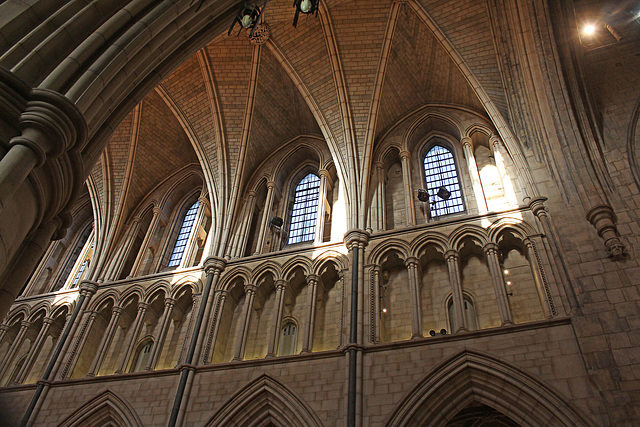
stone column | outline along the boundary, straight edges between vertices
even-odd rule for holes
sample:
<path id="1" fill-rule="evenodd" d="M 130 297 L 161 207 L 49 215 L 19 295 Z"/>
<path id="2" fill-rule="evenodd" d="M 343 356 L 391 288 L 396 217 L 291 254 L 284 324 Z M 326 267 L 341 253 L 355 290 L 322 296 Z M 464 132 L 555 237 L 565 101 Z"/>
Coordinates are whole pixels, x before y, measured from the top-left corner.
<path id="1" fill-rule="evenodd" d="M 156 366 L 164 344 L 170 323 L 172 311 L 176 301 L 172 298 L 166 298 L 164 302 L 164 311 L 161 318 L 160 325 L 160 330 L 157 338 L 153 343 L 150 356 L 145 371 L 154 370 Z"/>
<path id="2" fill-rule="evenodd" d="M 419 289 L 418 266 L 418 260 L 414 257 L 409 257 L 405 260 L 405 264 L 408 271 L 409 285 L 410 297 L 412 308 L 411 306 L 412 318 L 412 339 L 423 337 L 422 329 L 420 300 Z"/>
<path id="3" fill-rule="evenodd" d="M 46 316 L 43 320 L 43 325 L 32 345 L 20 371 L 13 382 L 16 384 L 21 384 L 25 379 L 31 369 L 33 363 L 39 354 L 46 339 L 50 327 L 54 320 Z"/>
<path id="4" fill-rule="evenodd" d="M 513 324 L 505 284 L 498 257 L 498 246 L 494 243 L 488 243 L 483 249 L 495 289 L 497 302 L 502 324 L 504 326 Z"/>
<path id="5" fill-rule="evenodd" d="M 471 179 L 474 192 L 479 212 L 480 213 L 486 213 L 488 210 L 487 205 L 482 186 L 474 155 L 470 137 L 465 137 L 461 139 L 461 143 L 463 146 L 464 153 L 467 163 L 469 174 Z"/>
<path id="6" fill-rule="evenodd" d="M 456 330 L 450 332 L 455 333 L 462 331 L 466 331 L 468 328 L 466 317 L 464 314 L 464 301 L 462 284 L 460 270 L 459 255 L 457 251 L 453 250 L 448 250 L 444 255 L 447 262 L 450 284 L 452 292 L 452 300 L 456 326 Z"/>
<path id="7" fill-rule="evenodd" d="M 309 274 L 306 279 L 309 290 L 309 294 L 307 318 L 306 320 L 304 333 L 302 353 L 308 353 L 312 351 L 313 341 L 313 337 L 315 322 L 315 318 L 317 294 L 318 276 L 314 274 Z"/>
<path id="8" fill-rule="evenodd" d="M 405 198 L 406 220 L 407 225 L 415 225 L 415 212 L 413 196 L 413 192 L 411 182 L 411 174 L 410 153 L 407 151 L 401 151 L 400 154 L 403 176 L 403 182 L 405 191 Z"/>
<path id="9" fill-rule="evenodd" d="M 239 361 L 243 360 L 246 344 L 253 308 L 255 293 L 257 289 L 255 285 L 249 284 L 245 286 L 245 291 L 246 297 L 244 310 L 243 315 L 243 326 L 239 343 L 238 344 L 235 355 L 233 359 L 235 361 Z"/>
<path id="10" fill-rule="evenodd" d="M 246 205 L 247 205 L 245 216 L 242 219 L 242 224 L 236 251 L 235 254 L 236 257 L 242 257 L 245 252 L 248 239 L 248 234 L 251 227 L 251 222 L 253 215 L 255 207 L 255 202 L 256 192 L 252 190 L 248 192 Z"/>
<path id="11" fill-rule="evenodd" d="M 513 183 L 507 172 L 504 160 L 508 155 L 504 146 L 498 136 L 494 134 L 490 138 L 489 142 L 492 148 L 492 150 L 497 169 L 499 173 L 501 181 L 508 204 L 511 207 L 518 207 L 518 201 L 514 189 Z"/>
<path id="12" fill-rule="evenodd" d="M 266 234 L 269 227 L 269 215 L 271 211 L 274 197 L 274 192 L 276 185 L 272 180 L 267 183 L 267 194 L 264 206 L 260 229 L 257 242 L 256 251 L 255 253 L 258 254 L 262 253 Z"/>
<path id="13" fill-rule="evenodd" d="M 323 242 L 324 229 L 325 221 L 324 222 L 327 200 L 327 188 L 329 184 L 330 175 L 328 171 L 324 169 L 319 170 L 320 182 L 318 204 L 316 223 L 316 234 L 315 243 L 319 244 Z"/>
<path id="14" fill-rule="evenodd" d="M 229 294 L 226 290 L 221 290 L 217 292 L 218 295 L 216 300 L 215 309 L 212 315 L 212 323 L 211 332 L 209 335 L 207 342 L 207 346 L 203 355 L 202 361 L 203 365 L 209 363 L 213 355 L 221 322 L 220 320 Z"/>
<path id="15" fill-rule="evenodd" d="M 523 240 L 526 250 L 527 257 L 536 287 L 537 293 L 546 318 L 551 318 L 555 316 L 552 300 L 541 264 L 534 243 L 529 237 Z"/>
<path id="16" fill-rule="evenodd" d="M 4 375 L 8 367 L 13 366 L 13 359 L 16 353 L 22 345 L 25 335 L 31 323 L 27 321 L 21 321 L 20 328 L 13 342 L 9 348 L 5 356 L 0 364 L 0 379 Z"/>
<path id="17" fill-rule="evenodd" d="M 97 312 L 87 312 L 88 315 L 80 332 L 76 339 L 70 355 L 67 361 L 61 374 L 60 378 L 68 378 L 71 374 L 74 368 L 80 353 L 87 339 L 88 335 L 92 328 L 94 323 L 97 316 Z"/>
<path id="18" fill-rule="evenodd" d="M 158 207 L 153 207 L 153 215 L 146 233 L 130 273 L 130 277 L 136 277 L 140 271 L 141 265 L 143 261 L 151 240 L 156 230 L 157 225 L 160 219 L 160 215 L 162 214 L 162 210 Z"/>
<path id="19" fill-rule="evenodd" d="M 559 279 L 565 291 L 570 307 L 570 314 L 579 314 L 581 310 L 575 291 L 570 281 L 569 276 L 563 261 L 563 257 L 553 229 L 544 203 L 547 199 L 543 197 L 535 197 L 528 200 L 529 207 L 541 224 L 545 236 L 549 239 L 552 256 L 552 266 L 554 266 Z"/>
<path id="20" fill-rule="evenodd" d="M 192 358 L 192 363 L 198 364 L 204 349 L 204 356 L 201 363 L 207 363 L 209 351 L 211 343 L 209 340 L 210 335 L 208 335 L 210 328 L 212 312 L 214 308 L 218 309 L 218 293 L 214 291 L 218 284 L 219 279 L 226 266 L 226 259 L 218 257 L 209 257 L 202 263 L 207 274 L 207 282 L 211 280 L 210 289 L 207 295 L 207 300 L 202 302 L 206 305 L 203 312 L 201 322 L 198 328 L 198 335 Z M 213 316 L 215 321 L 216 314 L 214 311 Z"/>
<path id="21" fill-rule="evenodd" d="M 55 378 L 59 371 L 64 362 L 65 368 L 62 373 L 67 370 L 76 348 L 77 350 L 77 345 L 70 346 L 72 342 L 77 343 L 82 334 L 80 334 L 74 341 L 74 338 L 81 323 L 86 309 L 92 297 L 98 289 L 97 284 L 88 281 L 84 281 L 80 284 L 79 291 L 80 296 L 77 303 L 81 305 L 68 316 L 60 339 L 64 339 L 64 343 L 60 349 L 59 356 L 53 360 L 54 364 L 50 371 L 50 378 Z M 44 374 L 42 376 L 48 376 Z"/>
<path id="22" fill-rule="evenodd" d="M 1 326 L 0 324 L 0 344 L 2 343 L 7 332 L 9 328 L 9 325 L 5 323 L 4 322 Z"/>
<path id="23" fill-rule="evenodd" d="M 269 338 L 267 357 L 275 357 L 278 350 L 278 340 L 280 336 L 283 311 L 284 306 L 287 283 L 285 280 L 280 279 L 276 281 L 276 308 L 272 320 L 271 334 Z"/>
<path id="24" fill-rule="evenodd" d="M 138 309 L 137 314 L 131 329 L 131 333 L 124 347 L 124 353 L 122 357 L 120 365 L 118 369 L 115 373 L 121 373 L 126 372 L 127 366 L 137 340 L 138 335 L 141 328 L 148 305 L 147 303 L 141 302 L 138 305 Z"/>
<path id="25" fill-rule="evenodd" d="M 372 343 L 380 343 L 380 332 L 381 316 L 383 315 L 382 310 L 385 307 L 381 307 L 380 288 L 380 279 L 381 269 L 379 265 L 374 266 L 372 271 L 373 275 L 373 291 L 375 292 L 374 299 L 374 308 L 373 306 L 374 313 L 371 317 L 372 323 L 371 327 L 373 332 L 372 335 Z"/>
<path id="26" fill-rule="evenodd" d="M 88 376 L 97 376 L 102 363 L 107 353 L 114 336 L 122 310 L 122 307 L 113 306 L 112 311 L 111 318 L 100 343 L 88 374 Z"/>
<path id="27" fill-rule="evenodd" d="M 57 158 L 66 153 L 75 146 L 81 146 L 86 139 L 87 127 L 84 117 L 74 104 L 65 97 L 53 91 L 34 88 L 29 92 L 29 101 L 19 117 L 21 134 L 12 138 L 9 142 L 6 153 L 0 160 L 0 213 L 34 168 L 45 166 L 48 160 Z M 17 99 L 20 95 L 12 93 Z"/>
<path id="28" fill-rule="evenodd" d="M 378 212 L 378 230 L 380 231 L 386 229 L 386 221 L 385 198 L 385 181 L 384 164 L 381 162 L 376 162 L 375 166 L 376 170 L 377 180 L 377 192 L 378 196 L 377 201 L 378 202 L 376 207 Z"/>

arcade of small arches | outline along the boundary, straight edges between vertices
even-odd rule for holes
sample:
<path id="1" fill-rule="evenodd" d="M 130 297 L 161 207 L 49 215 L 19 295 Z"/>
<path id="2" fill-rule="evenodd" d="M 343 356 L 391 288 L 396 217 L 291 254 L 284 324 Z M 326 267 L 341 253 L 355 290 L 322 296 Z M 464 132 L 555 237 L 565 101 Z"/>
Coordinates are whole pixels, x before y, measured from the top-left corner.
<path id="1" fill-rule="evenodd" d="M 560 313 L 561 291 L 554 258 L 548 254 L 538 227 L 546 212 L 540 199 L 520 206 L 528 180 L 517 172 L 516 162 L 487 122 L 477 115 L 448 107 L 433 107 L 415 112 L 387 131 L 373 153 L 367 228 L 361 243 L 368 251 L 362 260 L 364 283 L 359 292 L 364 302 L 360 316 L 365 346 L 428 339 L 435 333 L 458 334 L 550 319 Z M 104 276 L 82 318 L 72 344 L 60 358 L 57 379 L 71 379 L 173 369 L 183 364 L 201 300 L 207 250 L 219 224 L 203 171 L 194 163 L 184 166 L 142 198 L 114 234 L 101 236 L 91 205 L 95 184 L 90 177 L 86 192 L 73 214 L 75 220 L 67 237 L 52 244 L 0 329 L 1 386 L 36 382 L 74 305 L 72 295 L 95 268 L 94 254 L 104 250 L 113 255 L 102 258 Z M 340 352 L 349 343 L 350 265 L 344 241 L 348 208 L 342 175 L 324 141 L 312 135 L 294 138 L 266 158 L 248 179 L 242 200 L 241 214 L 235 219 L 219 281 L 210 298 L 211 314 L 204 324 L 203 344 L 193 359 L 202 366 L 325 352 Z M 429 201 L 418 201 L 415 189 L 427 188 Z M 440 186 L 452 191 L 449 199 L 437 195 Z"/>

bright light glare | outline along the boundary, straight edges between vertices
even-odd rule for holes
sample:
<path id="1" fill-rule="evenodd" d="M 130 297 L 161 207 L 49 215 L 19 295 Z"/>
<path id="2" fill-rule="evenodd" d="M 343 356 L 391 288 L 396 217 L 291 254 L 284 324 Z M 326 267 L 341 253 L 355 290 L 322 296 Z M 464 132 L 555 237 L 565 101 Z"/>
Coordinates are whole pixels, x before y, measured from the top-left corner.
<path id="1" fill-rule="evenodd" d="M 595 32 L 595 27 L 593 24 L 589 24 L 584 27 L 583 32 L 584 34 L 589 36 L 594 34 Z"/>

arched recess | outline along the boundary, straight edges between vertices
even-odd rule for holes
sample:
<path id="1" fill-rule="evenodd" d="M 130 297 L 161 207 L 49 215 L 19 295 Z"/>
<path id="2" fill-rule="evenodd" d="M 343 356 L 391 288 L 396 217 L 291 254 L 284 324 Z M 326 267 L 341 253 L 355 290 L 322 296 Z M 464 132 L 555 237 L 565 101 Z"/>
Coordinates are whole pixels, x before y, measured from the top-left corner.
<path id="1" fill-rule="evenodd" d="M 491 356 L 472 351 L 465 350 L 442 363 L 413 388 L 394 410 L 385 425 L 390 426 L 414 426 L 419 425 L 444 426 L 459 412 L 470 405 L 477 403 L 491 407 L 523 426 L 556 425 L 561 426 L 592 425 L 584 418 L 561 397 L 540 381 L 521 370 Z"/>
<path id="2" fill-rule="evenodd" d="M 321 421 L 308 405 L 285 386 L 265 374 L 250 383 L 229 399 L 224 405 L 205 425 L 209 427 L 256 425 L 274 425 L 280 427 L 307 427 L 322 426 Z"/>
<path id="3" fill-rule="evenodd" d="M 112 426 L 125 427 L 138 427 L 143 425 L 140 420 L 133 407 L 113 392 L 109 390 L 106 390 L 91 400 L 82 405 L 62 423 L 58 427 L 73 427 L 77 426 L 90 427 Z"/>

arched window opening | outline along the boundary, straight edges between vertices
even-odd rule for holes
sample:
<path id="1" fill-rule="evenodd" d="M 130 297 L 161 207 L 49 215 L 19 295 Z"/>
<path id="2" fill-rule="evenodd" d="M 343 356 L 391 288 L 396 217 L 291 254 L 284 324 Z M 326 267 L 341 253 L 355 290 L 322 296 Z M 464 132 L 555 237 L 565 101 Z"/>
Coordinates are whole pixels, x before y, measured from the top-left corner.
<path id="1" fill-rule="evenodd" d="M 432 219 L 433 218 L 465 211 L 454 157 L 450 150 L 440 145 L 435 145 L 426 154 L 424 160 L 424 166 L 427 189 L 429 195 L 430 211 Z"/>
<path id="2" fill-rule="evenodd" d="M 87 227 L 76 243 L 67 261 L 63 270 L 59 276 L 51 292 L 55 292 L 63 288 L 65 284 L 70 278 L 75 268 L 77 268 L 76 273 L 72 282 L 74 287 L 77 283 L 88 264 L 88 260 L 90 260 L 93 249 L 93 241 L 90 248 L 85 248 L 93 230 L 93 225 Z M 82 261 L 79 260 L 83 254 Z M 80 262 L 80 266 L 76 265 Z M 78 276 L 78 272 L 80 272 L 80 276 Z M 86 261 L 87 265 L 84 265 Z"/>
<path id="3" fill-rule="evenodd" d="M 153 341 L 148 341 L 145 345 L 141 347 L 136 356 L 132 371 L 130 372 L 140 372 L 145 368 L 149 361 Z"/>
<path id="4" fill-rule="evenodd" d="M 71 284 L 71 288 L 76 288 L 80 280 L 85 277 L 86 270 L 89 265 L 93 254 L 95 243 L 92 239 L 89 249 L 84 253 L 83 260 Z"/>
<path id="5" fill-rule="evenodd" d="M 196 201 L 188 210 L 185 215 L 169 261 L 168 267 L 175 267 L 180 265 L 186 249 L 188 242 L 197 214 L 200 202 Z"/>
<path id="6" fill-rule="evenodd" d="M 279 352 L 278 351 L 279 356 L 283 356 L 292 355 L 295 353 L 297 334 L 297 326 L 293 321 L 289 320 L 290 321 L 286 321 L 282 328 L 280 341 Z"/>
<path id="7" fill-rule="evenodd" d="M 315 239 L 317 211 L 318 205 L 320 182 L 320 178 L 311 172 L 303 178 L 296 187 L 295 192 L 289 232 L 288 244 L 292 244 L 309 241 Z"/>
<path id="8" fill-rule="evenodd" d="M 468 330 L 478 330 L 477 321 L 475 309 L 474 305 L 471 299 L 465 294 L 463 304 L 464 316 L 466 325 Z M 448 304 L 448 314 L 452 333 L 456 331 L 460 326 L 456 324 L 456 320 L 455 311 L 453 304 L 453 300 L 454 299 L 450 298 Z"/>

